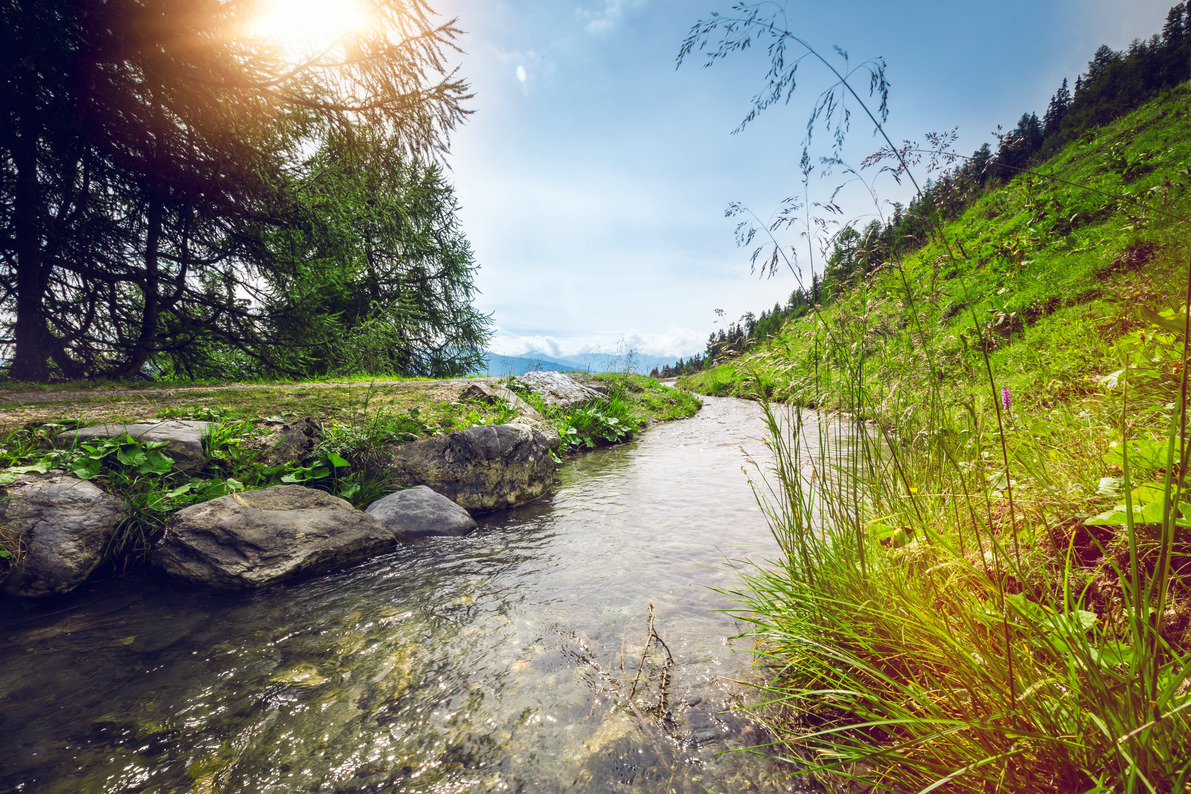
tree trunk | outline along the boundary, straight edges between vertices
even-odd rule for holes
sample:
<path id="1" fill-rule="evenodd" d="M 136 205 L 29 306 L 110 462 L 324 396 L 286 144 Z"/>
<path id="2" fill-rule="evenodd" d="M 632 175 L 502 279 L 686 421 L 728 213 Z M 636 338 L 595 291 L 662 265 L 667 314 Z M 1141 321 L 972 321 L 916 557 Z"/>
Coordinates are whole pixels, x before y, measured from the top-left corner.
<path id="1" fill-rule="evenodd" d="M 126 362 L 113 371 L 111 377 L 124 378 L 138 374 L 151 355 L 155 351 L 160 313 L 160 296 L 159 249 L 163 218 L 162 200 L 157 194 L 149 197 L 145 255 L 145 271 L 140 285 L 143 297 L 141 325 L 137 339 L 129 351 Z"/>
<path id="2" fill-rule="evenodd" d="M 33 125 L 26 122 L 26 128 L 14 137 L 13 156 L 16 173 L 13 216 L 17 271 L 16 296 L 15 349 L 9 377 L 18 380 L 41 383 L 49 380 L 49 336 L 43 312 L 45 282 L 41 252 L 40 220 L 42 216 L 37 171 L 37 136 L 28 129 Z"/>

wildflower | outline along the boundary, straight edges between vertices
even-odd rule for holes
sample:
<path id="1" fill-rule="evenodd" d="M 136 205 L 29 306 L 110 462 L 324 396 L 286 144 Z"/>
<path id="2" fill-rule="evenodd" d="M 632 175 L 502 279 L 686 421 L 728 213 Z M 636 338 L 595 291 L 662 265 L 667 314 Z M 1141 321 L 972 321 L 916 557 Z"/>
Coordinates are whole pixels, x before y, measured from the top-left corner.
<path id="1" fill-rule="evenodd" d="M 1007 413 L 1011 409 L 1012 403 L 1011 393 L 1009 387 L 1003 387 L 1001 391 L 1001 400 L 1003 408 Z"/>

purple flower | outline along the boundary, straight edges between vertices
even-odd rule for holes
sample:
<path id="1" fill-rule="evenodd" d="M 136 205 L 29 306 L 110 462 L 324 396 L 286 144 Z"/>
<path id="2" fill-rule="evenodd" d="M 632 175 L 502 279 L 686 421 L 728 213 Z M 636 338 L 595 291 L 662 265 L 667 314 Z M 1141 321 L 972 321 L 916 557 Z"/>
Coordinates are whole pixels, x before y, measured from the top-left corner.
<path id="1" fill-rule="evenodd" d="M 1001 401 L 1003 408 L 1006 412 L 1010 411 L 1012 403 L 1011 393 L 1009 387 L 1003 387 L 1001 391 Z"/>

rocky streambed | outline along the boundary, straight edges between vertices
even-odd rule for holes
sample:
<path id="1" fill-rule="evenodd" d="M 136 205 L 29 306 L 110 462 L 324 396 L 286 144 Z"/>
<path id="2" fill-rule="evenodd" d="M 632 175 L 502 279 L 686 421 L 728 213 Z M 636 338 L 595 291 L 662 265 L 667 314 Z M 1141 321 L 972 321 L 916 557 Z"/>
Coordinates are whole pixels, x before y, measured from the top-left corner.
<path id="1" fill-rule="evenodd" d="M 89 579 L 75 592 L 52 600 L 10 600 L 0 615 L 0 744 L 0 791 L 329 791 L 546 791 L 615 792 L 788 791 L 802 787 L 789 768 L 764 753 L 727 752 L 765 743 L 766 735 L 735 709 L 757 698 L 745 682 L 763 682 L 731 610 L 739 572 L 729 560 L 764 560 L 777 552 L 742 469 L 767 460 L 759 409 L 754 404 L 713 398 L 696 417 L 651 428 L 638 441 L 565 460 L 553 491 L 517 509 L 478 515 L 471 534 L 426 537 L 338 571 L 244 591 L 186 587 L 151 569 L 122 578 Z"/>

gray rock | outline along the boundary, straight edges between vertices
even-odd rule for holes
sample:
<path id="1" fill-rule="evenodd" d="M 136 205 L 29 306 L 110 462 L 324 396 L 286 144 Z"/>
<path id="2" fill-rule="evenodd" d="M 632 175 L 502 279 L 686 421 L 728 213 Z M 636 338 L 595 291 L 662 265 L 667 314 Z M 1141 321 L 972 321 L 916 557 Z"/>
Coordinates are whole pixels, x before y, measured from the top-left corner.
<path id="1" fill-rule="evenodd" d="M 165 442 L 164 452 L 174 460 L 177 469 L 200 468 L 208 462 L 202 444 L 203 435 L 209 432 L 212 422 L 171 420 L 165 422 L 100 425 L 67 431 L 56 435 L 50 439 L 56 448 L 70 447 L 74 442 L 116 437 L 126 433 L 133 438 L 143 442 Z"/>
<path id="2" fill-rule="evenodd" d="M 517 380 L 543 399 L 549 407 L 568 407 L 601 398 L 600 392 L 584 385 L 566 375 L 551 371 L 534 371 L 517 376 Z"/>
<path id="3" fill-rule="evenodd" d="M 561 436 L 559 430 L 553 425 L 543 419 L 538 419 L 522 416 L 507 423 L 511 425 L 527 428 L 539 442 L 544 444 L 552 451 L 557 452 L 561 446 Z"/>
<path id="4" fill-rule="evenodd" d="M 50 474 L 42 476 L 26 475 L 7 486 L 5 497 L 0 502 L 0 522 L 19 537 L 23 552 L 2 584 L 3 592 L 20 597 L 41 597 L 68 592 L 84 582 L 101 561 L 106 547 L 118 526 L 127 516 L 127 508 L 122 500 L 103 491 L 91 483 L 66 474 Z"/>
<path id="5" fill-rule="evenodd" d="M 239 589 L 257 587 L 305 575 L 340 568 L 393 549 L 400 537 L 376 518 L 354 509 L 348 502 L 321 491 L 296 485 L 279 485 L 266 489 L 229 495 L 179 511 L 167 524 L 163 537 L 151 554 L 151 561 L 171 575 L 188 581 L 225 589 Z"/>
<path id="6" fill-rule="evenodd" d="M 489 404 L 493 404 L 498 400 L 503 400 L 522 416 L 543 421 L 541 414 L 517 394 L 505 386 L 498 384 L 476 383 L 468 386 L 461 394 L 460 400 L 480 400 Z"/>
<path id="7" fill-rule="evenodd" d="M 556 469 L 545 432 L 522 423 L 511 423 L 506 425 L 477 426 L 436 438 L 395 448 L 392 461 L 395 481 L 409 485 L 426 485 L 474 514 L 512 507 L 534 499 L 548 491 L 554 480 Z"/>
<path id="8" fill-rule="evenodd" d="M 410 489 L 392 493 L 369 505 L 364 512 L 377 518 L 387 527 L 400 534 L 412 537 L 443 535 L 461 536 L 470 533 L 478 526 L 469 513 L 450 499 L 439 494 L 425 486 L 418 486 Z"/>
<path id="9" fill-rule="evenodd" d="M 263 440 L 266 464 L 272 466 L 299 461 L 312 451 L 321 437 L 321 429 L 318 422 L 312 417 L 304 417 L 301 419 L 286 423 Z"/>

